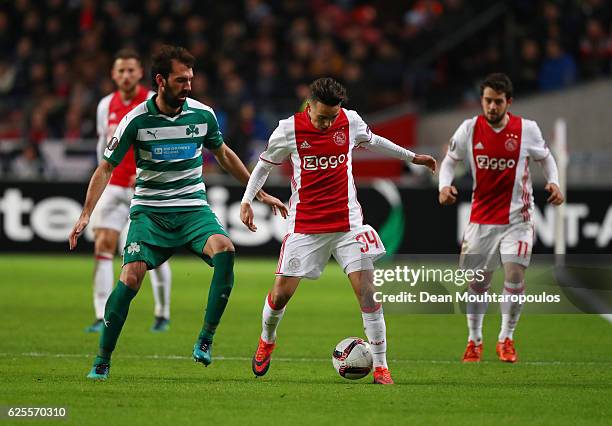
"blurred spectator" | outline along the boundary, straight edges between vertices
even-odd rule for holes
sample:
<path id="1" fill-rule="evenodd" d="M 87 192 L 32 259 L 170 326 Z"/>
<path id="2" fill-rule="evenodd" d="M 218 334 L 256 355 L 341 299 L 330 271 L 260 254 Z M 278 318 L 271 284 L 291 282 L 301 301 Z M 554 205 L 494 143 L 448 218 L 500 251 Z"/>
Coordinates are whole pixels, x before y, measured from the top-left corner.
<path id="1" fill-rule="evenodd" d="M 14 178 L 23 180 L 38 179 L 45 177 L 45 165 L 43 160 L 41 157 L 39 147 L 35 144 L 30 143 L 25 146 L 21 154 L 12 161 L 10 173 Z"/>
<path id="2" fill-rule="evenodd" d="M 214 107 L 223 130 L 232 134 L 251 127 L 244 125 L 256 105 L 256 118 L 270 130 L 278 119 L 302 107 L 307 94 L 307 84 L 317 77 L 328 74 L 344 81 L 348 88 L 351 107 L 367 113 L 410 100 L 424 108 L 448 107 L 478 96 L 474 82 L 490 71 L 509 71 L 520 94 L 566 87 L 579 79 L 588 80 L 610 75 L 612 2 L 604 0 L 559 1 L 551 0 L 520 0 L 509 2 L 498 0 L 415 0 L 407 2 L 336 0 L 249 0 L 216 2 L 213 8 L 207 2 L 156 0 L 16 0 L 0 3 L 0 133 L 41 144 L 46 138 L 65 137 L 71 140 L 95 137 L 95 108 L 97 99 L 113 90 L 107 74 L 115 50 L 128 45 L 138 50 L 146 61 L 163 43 L 184 44 L 197 58 L 192 96 Z M 482 25 L 474 25 L 475 19 L 495 8 L 501 10 Z M 238 138 L 255 137 L 252 132 L 243 131 Z"/>
<path id="3" fill-rule="evenodd" d="M 516 92 L 520 95 L 534 91 L 538 88 L 539 82 L 539 73 L 541 62 L 540 48 L 536 41 L 531 39 L 526 39 L 522 41 L 521 50 L 521 55 L 516 67 L 517 71 L 513 82 Z"/>
<path id="4" fill-rule="evenodd" d="M 610 73 L 610 63 L 612 60 L 612 37 L 606 32 L 601 21 L 595 18 L 591 18 L 586 23 L 586 30 L 580 42 L 581 66 L 581 73 L 584 77 L 591 78 Z"/>
<path id="5" fill-rule="evenodd" d="M 555 39 L 550 39 L 547 43 L 546 47 L 547 55 L 542 64 L 539 79 L 539 85 L 540 89 L 545 91 L 561 89 L 570 86 L 576 81 L 577 75 L 576 65 L 572 57 L 563 50 L 559 41 Z"/>

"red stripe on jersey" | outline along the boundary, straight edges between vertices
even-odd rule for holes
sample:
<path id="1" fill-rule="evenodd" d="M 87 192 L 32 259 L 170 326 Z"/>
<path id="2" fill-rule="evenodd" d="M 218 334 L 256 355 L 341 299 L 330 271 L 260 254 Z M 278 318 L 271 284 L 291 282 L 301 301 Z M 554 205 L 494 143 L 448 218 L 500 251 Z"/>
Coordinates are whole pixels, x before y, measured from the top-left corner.
<path id="1" fill-rule="evenodd" d="M 260 156 L 259 159 L 267 163 L 278 166 L 279 165 L 283 164 L 281 163 L 276 163 L 266 159 Z"/>
<path id="2" fill-rule="evenodd" d="M 108 120 L 108 130 L 112 130 L 110 137 L 118 125 L 125 115 L 142 102 L 146 101 L 149 91 L 144 86 L 140 86 L 137 95 L 126 105 L 122 100 L 118 90 L 114 93 L 109 105 Z M 126 187 L 130 186 L 132 177 L 136 174 L 136 165 L 133 147 L 131 145 L 125 156 L 119 165 L 113 169 L 113 172 L 109 183 L 115 185 Z"/>
<path id="3" fill-rule="evenodd" d="M 283 239 L 280 252 L 279 259 L 277 266 L 276 274 L 279 274 L 282 266 L 282 261 L 284 256 L 284 252 L 285 246 L 286 241 L 291 234 L 289 233 L 285 235 L 285 236 Z"/>
<path id="4" fill-rule="evenodd" d="M 308 234 L 339 232 L 346 232 L 350 230 L 348 202 L 348 168 L 350 139 L 349 138 L 349 121 L 343 109 L 330 128 L 325 131 L 320 131 L 313 126 L 308 115 L 308 110 L 296 114 L 294 118 L 295 134 L 297 149 L 300 159 L 300 176 L 299 201 L 296 207 L 296 212 L 294 232 Z"/>
<path id="5" fill-rule="evenodd" d="M 509 120 L 505 128 L 499 132 L 495 132 L 482 115 L 477 118 L 473 134 L 472 149 L 476 180 L 472 198 L 471 222 L 482 224 L 508 224 L 512 197 L 521 147 L 522 127 L 522 121 L 520 117 L 509 114 Z"/>
<path id="6" fill-rule="evenodd" d="M 521 209 L 521 213 L 524 221 L 526 222 L 530 220 L 530 215 L 529 210 L 531 206 L 531 202 L 530 201 L 531 195 L 528 188 L 529 166 L 529 158 L 527 158 L 525 162 L 525 167 L 523 172 L 522 181 L 522 198 L 523 206 Z"/>

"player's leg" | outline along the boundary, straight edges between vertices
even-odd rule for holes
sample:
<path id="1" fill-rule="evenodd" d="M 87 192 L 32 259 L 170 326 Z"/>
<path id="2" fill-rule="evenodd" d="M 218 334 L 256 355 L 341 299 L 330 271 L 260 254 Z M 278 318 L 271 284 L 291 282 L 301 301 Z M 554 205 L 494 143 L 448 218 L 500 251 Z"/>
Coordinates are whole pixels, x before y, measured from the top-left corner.
<path id="1" fill-rule="evenodd" d="M 101 331 L 103 324 L 104 309 L 106 302 L 113 288 L 114 281 L 113 266 L 113 260 L 120 232 L 124 229 L 128 219 L 129 211 L 129 205 L 131 197 L 126 194 L 125 189 L 116 185 L 108 185 L 104 191 L 91 218 L 91 225 L 94 231 L 95 243 L 94 247 L 95 263 L 93 286 L 93 293 L 96 321 L 86 331 Z"/>
<path id="2" fill-rule="evenodd" d="M 532 223 L 522 223 L 511 226 L 508 231 L 502 238 L 500 249 L 505 274 L 503 295 L 504 299 L 500 305 L 502 320 L 496 351 L 500 360 L 506 362 L 516 362 L 518 358 L 514 344 L 514 334 L 523 306 L 518 297 L 525 294 L 525 285 L 524 278 L 526 269 L 530 262 L 534 231 Z"/>
<path id="3" fill-rule="evenodd" d="M 347 275 L 357 298 L 360 306 L 364 330 L 372 351 L 374 372 L 374 383 L 381 384 L 393 384 L 387 363 L 386 356 L 387 343 L 386 336 L 386 327 L 382 305 L 374 300 L 375 287 L 373 283 L 374 261 L 384 255 L 386 251 L 382 242 L 376 231 L 368 225 L 364 225 L 360 229 L 343 234 L 334 242 L 333 255 Z"/>
<path id="4" fill-rule="evenodd" d="M 98 379 L 107 379 L 109 373 L 111 356 L 116 346 L 117 341 L 127 317 L 130 303 L 137 293 L 147 270 L 146 262 L 142 261 L 134 261 L 124 265 L 118 282 L 106 303 L 104 318 L 104 326 L 100 338 L 99 352 L 95 359 L 93 367 L 87 378 Z"/>
<path id="5" fill-rule="evenodd" d="M 295 292 L 302 278 L 298 277 L 277 275 L 272 289 L 266 296 L 262 312 L 262 330 L 257 349 L 252 359 L 252 371 L 257 376 L 262 376 L 266 374 L 269 368 L 271 359 L 271 355 L 276 345 L 276 331 L 285 311 L 286 305 Z"/>
<path id="6" fill-rule="evenodd" d="M 160 247 L 154 237 L 165 231 L 161 225 L 146 213 L 139 212 L 132 215 L 132 221 L 129 227 L 126 246 L 123 251 L 123 267 L 118 282 L 106 303 L 104 319 L 105 326 L 100 337 L 100 342 L 98 355 L 94 361 L 94 365 L 88 377 L 95 379 L 106 379 L 109 373 L 111 356 L 128 314 L 130 304 L 140 288 L 147 269 L 155 268 L 169 259 L 173 252 L 172 248 Z"/>
<path id="7" fill-rule="evenodd" d="M 171 272 L 169 262 L 165 262 L 158 267 L 150 271 L 149 275 L 151 282 L 155 305 L 154 310 L 155 322 L 150 331 L 159 332 L 165 331 L 169 328 L 170 322 L 170 301 L 171 279 Z"/>
<path id="8" fill-rule="evenodd" d="M 209 292 L 203 326 L 199 334 L 198 339 L 194 346 L 193 355 L 196 362 L 202 362 L 206 367 L 212 362 L 211 353 L 213 338 L 229 299 L 234 282 L 234 273 L 233 269 L 234 265 L 235 249 L 231 241 L 226 235 L 220 234 L 215 234 L 208 237 L 202 252 L 204 256 L 211 259 L 214 270 Z"/>
<path id="9" fill-rule="evenodd" d="M 252 371 L 257 376 L 263 376 L 269 369 L 272 352 L 276 345 L 276 331 L 285 311 L 286 305 L 295 292 L 302 278 L 315 279 L 319 277 L 329 260 L 331 253 L 331 244 L 334 238 L 328 234 L 311 234 L 291 233 L 286 235 L 281 246 L 274 285 L 272 289 L 266 297 L 262 313 L 262 330 L 257 349 L 252 360 Z"/>
<path id="10" fill-rule="evenodd" d="M 469 300 L 466 304 L 466 315 L 468 330 L 468 343 L 463 356 L 463 362 L 479 362 L 482 356 L 483 338 L 482 332 L 484 317 L 488 307 L 488 302 L 479 300 Z M 483 274 L 484 280 L 476 280 L 469 283 L 467 289 L 468 295 L 476 297 L 486 295 L 489 290 L 493 272 Z"/>
<path id="11" fill-rule="evenodd" d="M 475 276 L 482 277 L 469 283 L 466 290 L 469 296 L 469 300 L 466 304 L 466 317 L 468 329 L 468 342 L 462 358 L 463 362 L 480 362 L 482 355 L 483 343 L 482 332 L 484 317 L 488 307 L 487 295 L 494 270 L 500 265 L 499 246 L 501 238 L 500 227 L 488 225 L 469 223 L 465 231 L 461 250 L 460 263 L 460 268 L 473 271 Z"/>
<path id="12" fill-rule="evenodd" d="M 374 297 L 375 288 L 373 284 L 373 264 L 370 258 L 362 261 L 358 261 L 348 265 L 346 271 L 360 306 L 364 331 L 369 342 L 372 352 L 374 372 L 374 383 L 381 384 L 394 384 L 388 368 L 386 357 L 387 344 L 386 335 L 386 327 L 382 305 L 383 304 L 375 302 Z"/>
<path id="13" fill-rule="evenodd" d="M 85 330 L 89 332 L 101 332 L 103 325 L 104 307 L 109 296 L 112 292 L 114 280 L 113 273 L 113 260 L 119 234 L 116 230 L 107 228 L 96 228 L 94 231 L 94 252 L 95 260 L 93 286 L 93 297 L 95 314 L 96 318 L 94 323 Z"/>

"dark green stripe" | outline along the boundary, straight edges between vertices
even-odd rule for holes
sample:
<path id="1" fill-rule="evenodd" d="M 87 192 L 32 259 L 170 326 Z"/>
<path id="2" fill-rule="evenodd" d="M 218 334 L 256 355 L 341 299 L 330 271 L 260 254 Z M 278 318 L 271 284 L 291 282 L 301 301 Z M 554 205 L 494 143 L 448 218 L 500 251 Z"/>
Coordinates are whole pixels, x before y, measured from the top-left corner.
<path id="1" fill-rule="evenodd" d="M 197 184 L 202 182 L 201 176 L 196 178 L 189 178 L 181 179 L 169 182 L 160 182 L 144 181 L 140 179 L 136 179 L 136 186 L 145 188 L 150 189 L 179 189 L 188 186 Z"/>
<path id="2" fill-rule="evenodd" d="M 165 200 L 170 201 L 180 199 L 202 199 L 206 201 L 207 197 L 205 191 L 201 190 L 194 193 L 185 194 L 181 195 L 165 196 L 161 195 L 136 195 L 132 198 L 143 200 Z"/>
<path id="3" fill-rule="evenodd" d="M 156 163 L 138 158 L 137 161 L 137 167 L 144 170 L 159 171 L 182 171 L 202 166 L 202 157 L 200 156 L 194 159 L 190 159 L 177 162 L 166 162 Z"/>

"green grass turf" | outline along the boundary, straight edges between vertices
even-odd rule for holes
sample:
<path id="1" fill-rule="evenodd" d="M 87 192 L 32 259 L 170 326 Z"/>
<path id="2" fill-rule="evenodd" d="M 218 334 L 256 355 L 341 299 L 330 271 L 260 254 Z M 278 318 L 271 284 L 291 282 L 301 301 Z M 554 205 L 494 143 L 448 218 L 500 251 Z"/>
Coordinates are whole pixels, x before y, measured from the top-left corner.
<path id="1" fill-rule="evenodd" d="M 155 334 L 148 331 L 153 319 L 151 286 L 146 282 L 134 302 L 114 356 L 110 381 L 94 382 L 85 379 L 97 347 L 97 336 L 82 332 L 92 320 L 91 291 L 92 261 L 88 256 L 4 256 L 0 258 L 0 405 L 69 407 L 68 422 L 12 421 L 16 424 L 251 424 L 435 424 L 609 424 L 612 408 L 612 328 L 602 317 L 590 315 L 523 315 L 516 336 L 520 362 L 514 365 L 499 363 L 493 351 L 499 324 L 498 314 L 485 318 L 485 361 L 479 365 L 464 365 L 459 362 L 466 340 L 465 318 L 461 315 L 427 315 L 387 314 L 390 367 L 397 385 L 385 387 L 370 385 L 371 377 L 353 382 L 338 377 L 332 367 L 330 357 L 333 346 L 344 337 L 362 334 L 361 318 L 355 298 L 339 268 L 331 263 L 319 281 L 305 281 L 290 304 L 279 330 L 279 338 L 270 371 L 264 378 L 255 379 L 250 370 L 250 359 L 258 341 L 262 303 L 273 278 L 274 260 L 237 260 L 236 282 L 228 308 L 216 336 L 213 364 L 207 368 L 190 360 L 191 348 L 201 325 L 211 270 L 195 257 L 173 258 L 172 324 L 169 333 Z"/>

